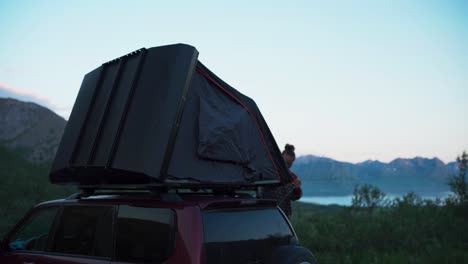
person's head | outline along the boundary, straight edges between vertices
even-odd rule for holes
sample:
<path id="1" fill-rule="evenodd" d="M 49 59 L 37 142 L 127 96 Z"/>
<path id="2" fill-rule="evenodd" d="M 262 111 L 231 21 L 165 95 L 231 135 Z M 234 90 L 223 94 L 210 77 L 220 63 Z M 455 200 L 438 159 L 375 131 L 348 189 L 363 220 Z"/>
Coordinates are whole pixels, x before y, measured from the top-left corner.
<path id="1" fill-rule="evenodd" d="M 293 164 L 295 160 L 295 148 L 293 145 L 287 144 L 286 143 L 285 148 L 282 153 L 283 158 L 289 170 Z"/>

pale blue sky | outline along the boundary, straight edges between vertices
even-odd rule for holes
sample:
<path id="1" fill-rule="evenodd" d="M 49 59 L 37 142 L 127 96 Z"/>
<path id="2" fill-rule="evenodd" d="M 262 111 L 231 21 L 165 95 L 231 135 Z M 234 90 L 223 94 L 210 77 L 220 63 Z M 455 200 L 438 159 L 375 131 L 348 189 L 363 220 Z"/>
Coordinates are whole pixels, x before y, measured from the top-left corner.
<path id="1" fill-rule="evenodd" d="M 104 62 L 140 48 L 177 43 L 185 43 L 195 46 L 200 52 L 199 59 L 219 76 L 240 91 L 256 100 L 280 146 L 288 142 L 295 144 L 299 154 L 322 155 L 345 161 L 356 162 L 372 159 L 389 161 L 397 157 L 434 156 L 450 162 L 468 146 L 468 1 L 201 1 L 0 1 L 0 89 L 21 94 L 50 107 L 63 116 L 68 116 L 84 75 Z"/>

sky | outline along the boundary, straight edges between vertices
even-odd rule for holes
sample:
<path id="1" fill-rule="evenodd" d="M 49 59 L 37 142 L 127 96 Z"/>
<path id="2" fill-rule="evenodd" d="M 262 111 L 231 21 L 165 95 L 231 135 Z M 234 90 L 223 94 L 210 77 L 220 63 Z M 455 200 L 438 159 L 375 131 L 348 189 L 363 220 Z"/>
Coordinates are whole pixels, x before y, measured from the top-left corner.
<path id="1" fill-rule="evenodd" d="M 313 154 L 350 162 L 361 162 L 369 159 L 387 162 L 399 157 L 437 157 L 448 163 L 468 147 L 468 1 L 397 0 L 393 1 L 174 1 L 28 1 L 0 0 L 0 97 L 10 97 L 36 102 L 50 108 L 63 117 L 68 118 L 78 92 L 83 76 L 103 63 L 138 49 L 177 43 L 185 43 L 196 47 L 199 52 L 199 60 L 230 85 L 256 101 L 280 147 L 287 143 L 295 144 L 297 155 Z"/>

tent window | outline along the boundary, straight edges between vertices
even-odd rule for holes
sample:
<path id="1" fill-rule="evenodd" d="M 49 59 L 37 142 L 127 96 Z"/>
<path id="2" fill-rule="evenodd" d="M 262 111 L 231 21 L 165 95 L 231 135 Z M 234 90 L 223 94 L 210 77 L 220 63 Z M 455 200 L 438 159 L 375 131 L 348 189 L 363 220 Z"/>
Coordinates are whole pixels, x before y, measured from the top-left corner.
<path id="1" fill-rule="evenodd" d="M 245 128 L 249 126 L 251 122 L 248 112 L 239 105 L 233 102 L 228 103 L 224 102 L 213 102 L 200 97 L 199 128 L 199 136 L 198 155 L 202 158 L 218 161 L 236 163 L 244 166 L 249 164 L 252 159 L 252 151 L 250 151 Z M 211 100 L 216 99 L 212 96 Z"/>

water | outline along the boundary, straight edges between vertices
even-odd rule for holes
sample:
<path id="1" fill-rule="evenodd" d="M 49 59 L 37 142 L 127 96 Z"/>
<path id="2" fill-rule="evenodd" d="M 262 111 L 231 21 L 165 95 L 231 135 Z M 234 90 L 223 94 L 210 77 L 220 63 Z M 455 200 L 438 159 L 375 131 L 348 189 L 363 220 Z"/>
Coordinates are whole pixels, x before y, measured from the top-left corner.
<path id="1" fill-rule="evenodd" d="M 351 205 L 352 197 L 353 196 L 320 196 L 316 197 L 303 197 L 298 201 L 302 202 L 320 204 L 325 205 L 329 205 L 334 204 L 347 206 Z"/>
<path id="2" fill-rule="evenodd" d="M 323 205 L 328 205 L 335 204 L 345 206 L 350 206 L 352 199 L 353 195 L 348 195 L 344 196 L 304 196 L 299 200 L 300 202 L 320 204 Z M 444 199 L 448 197 L 451 192 L 442 192 L 438 193 L 435 193 L 421 196 L 422 199 L 427 199 L 434 200 L 437 198 Z M 401 197 L 405 194 L 391 194 L 385 196 L 392 200 L 397 197 Z"/>

